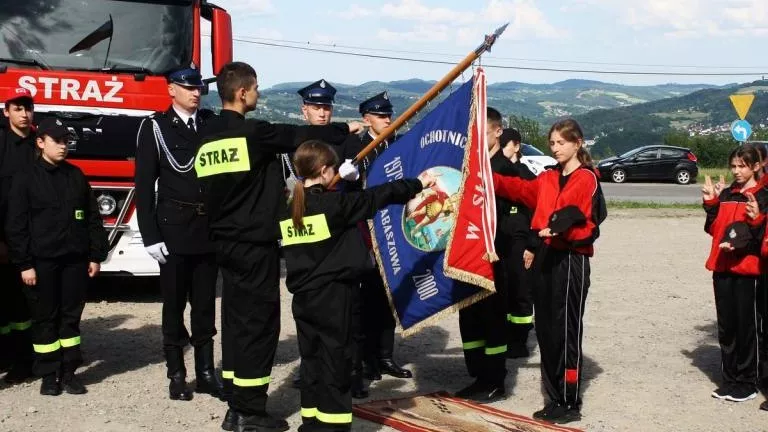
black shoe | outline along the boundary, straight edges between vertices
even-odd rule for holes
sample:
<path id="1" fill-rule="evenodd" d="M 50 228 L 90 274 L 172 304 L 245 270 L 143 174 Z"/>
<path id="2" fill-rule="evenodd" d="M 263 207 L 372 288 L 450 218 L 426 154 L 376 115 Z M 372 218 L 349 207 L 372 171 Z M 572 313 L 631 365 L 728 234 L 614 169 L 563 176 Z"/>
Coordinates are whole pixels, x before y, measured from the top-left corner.
<path id="1" fill-rule="evenodd" d="M 381 380 L 382 378 L 381 372 L 378 367 L 375 361 L 367 361 L 363 363 L 363 373 L 366 380 L 372 381 Z"/>
<path id="2" fill-rule="evenodd" d="M 302 387 L 302 381 L 300 372 L 297 372 L 295 376 L 292 379 L 292 381 L 291 386 L 296 389 L 301 389 Z"/>
<path id="3" fill-rule="evenodd" d="M 196 392 L 209 394 L 212 396 L 222 399 L 223 385 L 215 371 L 214 356 L 214 350 L 213 341 L 208 342 L 194 347 L 194 354 L 196 377 Z"/>
<path id="4" fill-rule="evenodd" d="M 18 363 L 14 364 L 4 378 L 4 380 L 7 384 L 12 385 L 20 384 L 26 381 L 32 377 L 32 370 L 31 365 L 25 362 L 26 363 Z"/>
<path id="5" fill-rule="evenodd" d="M 474 402 L 481 404 L 487 404 L 495 402 L 502 400 L 506 398 L 506 394 L 505 389 L 503 385 L 486 385 L 481 391 L 477 392 L 469 397 L 468 399 Z"/>
<path id="6" fill-rule="evenodd" d="M 231 408 L 229 408 L 226 413 L 221 425 L 222 430 L 230 432 L 234 431 L 237 426 L 239 416 L 236 411 Z"/>
<path id="7" fill-rule="evenodd" d="M 363 382 L 362 371 L 356 371 L 352 373 L 351 382 L 351 390 L 350 388 L 351 397 L 355 399 L 363 399 L 368 398 L 369 394 L 368 390 L 366 390 Z"/>
<path id="8" fill-rule="evenodd" d="M 711 392 L 711 396 L 718 399 L 725 400 L 730 395 L 734 385 L 731 383 L 727 383 Z"/>
<path id="9" fill-rule="evenodd" d="M 768 411 L 768 401 L 763 401 L 760 406 L 759 405 L 760 410 Z"/>
<path id="10" fill-rule="evenodd" d="M 408 370 L 401 367 L 392 359 L 387 358 L 385 359 L 379 359 L 379 367 L 381 374 L 386 374 L 398 378 L 412 378 L 412 373 Z"/>
<path id="11" fill-rule="evenodd" d="M 533 418 L 559 424 L 563 424 L 581 420 L 580 408 L 578 407 L 566 405 L 555 402 L 549 402 L 543 409 L 538 411 L 533 414 Z"/>
<path id="12" fill-rule="evenodd" d="M 236 432 L 249 432 L 286 431 L 290 428 L 286 420 L 276 418 L 268 414 L 262 415 L 245 415 L 237 413 L 238 417 L 236 428 Z"/>
<path id="13" fill-rule="evenodd" d="M 169 396 L 171 400 L 175 400 L 188 401 L 192 400 L 194 394 L 188 388 L 185 379 L 184 375 L 176 375 L 170 379 L 169 390 Z"/>
<path id="14" fill-rule="evenodd" d="M 757 391 L 754 385 L 746 384 L 740 384 L 733 387 L 730 393 L 726 396 L 726 400 L 734 402 L 742 402 L 750 400 L 756 398 L 757 394 Z"/>
<path id="15" fill-rule="evenodd" d="M 40 394 L 48 396 L 59 396 L 62 392 L 61 385 L 58 380 L 55 373 L 49 375 L 43 376 L 40 389 Z"/>
<path id="16" fill-rule="evenodd" d="M 526 358 L 530 356 L 530 353 L 525 343 L 518 343 L 514 344 L 509 344 L 507 347 L 507 358 Z"/>
<path id="17" fill-rule="evenodd" d="M 79 395 L 87 393 L 87 389 L 79 380 L 74 374 L 74 372 L 63 372 L 61 379 L 61 385 L 66 393 L 75 395 Z"/>
<path id="18" fill-rule="evenodd" d="M 479 380 L 475 380 L 472 384 L 456 392 L 453 396 L 464 399 L 472 399 L 476 395 L 482 392 L 486 389 L 486 385 L 485 385 Z"/>

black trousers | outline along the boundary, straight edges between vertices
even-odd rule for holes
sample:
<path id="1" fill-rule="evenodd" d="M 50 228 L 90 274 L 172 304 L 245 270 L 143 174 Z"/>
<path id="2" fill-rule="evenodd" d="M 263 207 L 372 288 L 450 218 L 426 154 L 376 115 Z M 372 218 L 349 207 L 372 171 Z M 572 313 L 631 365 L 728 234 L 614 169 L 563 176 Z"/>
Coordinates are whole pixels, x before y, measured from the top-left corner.
<path id="1" fill-rule="evenodd" d="M 35 357 L 33 370 L 36 375 L 43 376 L 54 374 L 63 369 L 73 371 L 82 364 L 80 325 L 81 317 L 84 307 L 89 280 L 88 273 L 88 261 L 86 257 L 78 256 L 67 256 L 55 259 L 36 259 L 35 266 L 37 285 L 30 287 L 25 287 L 24 291 L 27 298 L 33 321 L 32 330 L 32 340 Z"/>
<path id="2" fill-rule="evenodd" d="M 167 264 L 160 264 L 160 280 L 163 299 L 162 320 L 163 343 L 165 347 L 183 347 L 190 343 L 196 347 L 211 341 L 216 332 L 215 323 L 215 307 L 217 268 L 215 254 L 184 255 L 170 254 L 167 258 Z M 190 306 L 191 337 L 184 323 L 184 313 L 188 301 Z"/>
<path id="3" fill-rule="evenodd" d="M 301 415 L 304 422 L 300 430 L 347 431 L 351 429 L 352 415 L 352 402 L 350 388 L 354 349 L 352 314 L 354 299 L 355 284 L 340 282 L 334 282 L 321 289 L 295 293 L 293 299 L 293 314 L 296 321 L 301 362 L 302 387 L 301 392 Z"/>
<path id="4" fill-rule="evenodd" d="M 263 245 L 244 243 L 218 242 L 216 246 L 224 283 L 225 308 L 222 313 L 226 320 L 225 338 L 231 344 L 224 355 L 228 364 L 227 368 L 232 367 L 232 397 L 229 403 L 230 407 L 240 413 L 247 415 L 262 415 L 266 413 L 267 390 L 279 338 L 280 323 L 279 276 L 280 274 L 278 245 Z"/>
<path id="5" fill-rule="evenodd" d="M 735 383 L 751 385 L 755 385 L 758 377 L 758 341 L 759 315 L 756 301 L 758 285 L 758 278 L 727 273 L 713 273 L 713 280 L 718 326 L 718 338 L 721 349 L 723 378 L 726 383 Z"/>
<path id="6" fill-rule="evenodd" d="M 459 321 L 465 360 L 469 375 L 487 384 L 502 386 L 507 373 L 506 366 L 507 340 L 507 287 L 504 281 L 495 278 L 496 293 L 470 306 L 460 310 Z M 504 264 L 504 260 L 498 260 L 494 265 L 494 274 L 500 272 Z"/>
<path id="7" fill-rule="evenodd" d="M 0 286 L 2 286 L 2 294 L 0 302 L 0 344 L 3 348 L 0 355 L 4 361 L 10 364 L 32 364 L 33 352 L 31 338 L 31 329 L 32 323 L 29 310 L 24 292 L 24 286 L 17 268 L 9 264 L 0 264 Z"/>
<path id="8" fill-rule="evenodd" d="M 223 271 L 223 263 L 219 262 L 222 269 L 222 277 L 223 281 L 221 293 L 221 320 L 222 372 L 222 381 L 225 395 L 231 396 L 233 390 L 234 370 L 234 354 L 233 350 L 235 349 L 233 333 L 231 326 L 231 318 L 229 313 L 232 294 L 233 283 L 231 272 Z"/>
<path id="9" fill-rule="evenodd" d="M 369 361 L 381 359 L 389 359 L 393 358 L 394 338 L 396 323 L 390 308 L 385 285 L 377 268 L 364 272 L 362 279 L 360 291 L 362 330 L 364 335 L 363 350 L 363 358 Z"/>
<path id="10" fill-rule="evenodd" d="M 543 382 L 550 400 L 565 404 L 581 406 L 580 387 L 582 375 L 582 356 L 583 318 L 587 294 L 590 286 L 590 262 L 587 256 L 573 252 L 543 248 L 541 252 L 542 256 L 540 286 L 535 289 L 533 294 L 536 317 L 535 327 L 541 356 L 541 366 Z"/>
<path id="11" fill-rule="evenodd" d="M 526 244 L 525 240 L 517 239 L 511 239 L 508 246 L 501 248 L 497 248 L 503 264 L 494 274 L 495 279 L 507 288 L 508 311 L 507 316 L 508 344 L 525 344 L 533 324 L 533 312 L 532 285 L 534 281 L 533 269 L 525 269 L 523 262 L 523 256 Z"/>
<path id="12" fill-rule="evenodd" d="M 759 319 L 757 328 L 758 338 L 759 365 L 758 366 L 758 381 L 763 391 L 768 393 L 768 275 L 762 273 L 758 280 L 758 285 L 756 299 L 757 311 Z"/>

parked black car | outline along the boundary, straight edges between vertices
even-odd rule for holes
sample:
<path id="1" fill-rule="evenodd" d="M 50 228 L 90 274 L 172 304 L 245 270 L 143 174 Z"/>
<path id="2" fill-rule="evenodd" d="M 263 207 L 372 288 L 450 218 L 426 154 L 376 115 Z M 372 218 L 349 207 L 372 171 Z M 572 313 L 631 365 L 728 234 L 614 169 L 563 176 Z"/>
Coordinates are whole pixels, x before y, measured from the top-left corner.
<path id="1" fill-rule="evenodd" d="M 660 145 L 638 147 L 619 156 L 607 158 L 599 162 L 598 167 L 602 180 L 610 180 L 616 183 L 622 183 L 629 180 L 673 180 L 679 184 L 688 184 L 695 181 L 698 174 L 697 157 L 687 148 Z"/>

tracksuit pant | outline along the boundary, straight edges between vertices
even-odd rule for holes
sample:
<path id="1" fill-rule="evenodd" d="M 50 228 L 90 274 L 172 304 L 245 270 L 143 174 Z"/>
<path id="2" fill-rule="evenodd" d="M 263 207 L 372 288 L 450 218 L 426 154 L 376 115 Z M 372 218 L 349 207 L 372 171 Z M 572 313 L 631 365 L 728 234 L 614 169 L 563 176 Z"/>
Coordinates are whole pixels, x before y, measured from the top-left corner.
<path id="1" fill-rule="evenodd" d="M 538 253 L 542 255 L 540 285 L 533 290 L 534 305 L 536 313 L 535 327 L 540 351 L 542 376 L 546 391 L 551 401 L 576 407 L 581 406 L 580 387 L 582 375 L 582 356 L 583 318 L 588 290 L 590 285 L 590 262 L 587 256 L 569 251 L 561 251 L 545 247 Z"/>
<path id="2" fill-rule="evenodd" d="M 353 321 L 354 290 L 358 289 L 355 284 L 344 281 L 336 281 L 320 289 L 303 292 L 299 290 L 294 293 L 293 302 L 293 314 L 296 321 L 301 362 L 302 387 L 301 392 L 301 414 L 303 423 L 299 431 L 351 431 L 352 415 L 352 402 L 350 390 L 354 351 L 355 347 Z"/>
<path id="3" fill-rule="evenodd" d="M 508 337 L 507 326 L 507 287 L 504 281 L 495 278 L 496 293 L 479 301 L 472 305 L 460 310 L 459 317 L 459 322 L 465 361 L 469 375 L 486 384 L 499 386 L 503 387 L 507 372 L 506 365 L 507 341 Z M 494 274 L 501 272 L 505 261 L 501 259 L 494 264 Z"/>
<path id="4" fill-rule="evenodd" d="M 0 264 L 0 283 L 2 287 L 2 299 L 0 303 L 0 349 L 2 357 L 2 362 L 9 365 L 16 364 L 26 364 L 31 366 L 33 359 L 33 352 L 31 338 L 31 330 L 32 322 L 24 291 L 24 286 L 17 268 L 9 264 Z"/>
<path id="5" fill-rule="evenodd" d="M 178 351 L 191 342 L 193 346 L 198 347 L 211 342 L 216 333 L 215 316 L 216 283 L 218 271 L 215 254 L 203 254 L 183 255 L 171 253 L 167 258 L 166 264 L 160 264 L 160 281 L 163 300 L 162 315 L 162 329 L 164 350 Z M 187 374 L 183 363 L 178 355 L 167 355 L 168 378 L 179 373 Z M 191 336 L 184 324 L 184 312 L 189 301 Z"/>
<path id="6" fill-rule="evenodd" d="M 504 263 L 494 274 L 495 279 L 499 280 L 499 283 L 507 287 L 508 310 L 507 315 L 508 345 L 520 344 L 525 345 L 530 331 L 533 326 L 533 307 L 531 290 L 534 279 L 532 269 L 524 269 L 523 255 L 525 251 L 526 243 L 524 239 L 511 239 L 509 246 L 501 248 L 497 246 L 497 251 L 501 255 L 501 259 Z"/>
<path id="7" fill-rule="evenodd" d="M 267 390 L 279 338 L 280 322 L 279 278 L 280 274 L 279 251 L 277 244 L 260 244 L 218 241 L 217 246 L 217 257 L 223 277 L 225 302 L 222 314 L 226 321 L 224 332 L 225 347 L 230 344 L 224 355 L 225 362 L 224 371 L 231 377 L 233 393 L 228 405 L 239 413 L 246 415 L 266 415 Z"/>
<path id="8" fill-rule="evenodd" d="M 759 318 L 757 329 L 758 335 L 758 346 L 759 360 L 758 371 L 758 383 L 763 392 L 768 392 L 768 275 L 762 273 L 758 280 L 757 294 L 756 296 L 757 310 Z"/>
<path id="9" fill-rule="evenodd" d="M 362 279 L 360 296 L 362 305 L 361 312 L 364 340 L 364 359 L 368 361 L 375 361 L 381 359 L 391 359 L 393 356 L 395 328 L 396 324 L 390 308 L 383 281 L 378 268 L 366 271 Z"/>
<path id="10" fill-rule="evenodd" d="M 80 325 L 81 317 L 84 308 L 89 280 L 87 258 L 82 256 L 67 256 L 53 259 L 35 259 L 35 268 L 37 279 L 36 285 L 24 289 L 28 302 L 33 322 L 32 328 L 32 340 L 35 357 L 33 370 L 36 375 L 43 376 L 54 374 L 62 370 L 73 371 L 82 364 Z"/>
<path id="11" fill-rule="evenodd" d="M 713 280 L 718 327 L 718 337 L 721 350 L 723 379 L 726 384 L 742 384 L 755 386 L 758 378 L 758 331 L 760 318 L 756 301 L 758 289 L 758 278 L 751 276 L 743 276 L 730 273 L 713 273 Z"/>

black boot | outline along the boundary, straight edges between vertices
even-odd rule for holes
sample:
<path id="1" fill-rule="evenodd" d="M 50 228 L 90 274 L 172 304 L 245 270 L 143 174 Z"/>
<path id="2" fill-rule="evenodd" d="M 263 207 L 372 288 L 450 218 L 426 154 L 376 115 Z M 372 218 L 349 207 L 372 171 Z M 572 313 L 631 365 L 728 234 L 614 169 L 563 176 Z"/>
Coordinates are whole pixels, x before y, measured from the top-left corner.
<path id="1" fill-rule="evenodd" d="M 63 369 L 61 376 L 61 385 L 66 393 L 75 395 L 79 395 L 87 393 L 87 389 L 79 380 L 75 375 L 74 369 Z"/>
<path id="2" fill-rule="evenodd" d="M 41 395 L 52 396 L 56 396 L 60 395 L 62 391 L 60 383 L 55 373 L 53 373 L 42 377 L 40 392 Z"/>
<path id="3" fill-rule="evenodd" d="M 223 385 L 216 373 L 214 367 L 214 352 L 213 341 L 210 341 L 200 346 L 196 346 L 194 354 L 195 362 L 195 368 L 197 381 L 195 391 L 199 393 L 206 393 L 218 398 L 222 399 L 223 389 Z"/>
<path id="4" fill-rule="evenodd" d="M 230 432 L 234 431 L 237 426 L 239 416 L 236 411 L 229 407 L 222 422 L 221 427 L 222 430 Z"/>
<path id="5" fill-rule="evenodd" d="M 377 360 L 368 360 L 363 363 L 363 372 L 365 379 L 372 381 L 381 380 L 382 378 L 381 372 L 379 369 Z"/>
<path id="6" fill-rule="evenodd" d="M 351 397 L 357 399 L 363 399 L 369 397 L 369 392 L 365 388 L 363 380 L 363 373 L 362 368 L 353 370 L 351 377 Z"/>
<path id="7" fill-rule="evenodd" d="M 239 432 L 260 432 L 271 431 L 280 432 L 289 430 L 289 426 L 286 420 L 273 417 L 269 414 L 257 415 L 245 415 L 237 412 L 238 417 L 236 431 Z"/>
<path id="8" fill-rule="evenodd" d="M 410 370 L 405 369 L 400 366 L 391 358 L 383 358 L 379 360 L 379 368 L 382 374 L 386 374 L 394 377 L 401 378 L 411 378 L 412 374 Z"/>
<path id="9" fill-rule="evenodd" d="M 25 361 L 21 362 L 18 362 L 14 364 L 6 375 L 4 380 L 7 384 L 12 385 L 20 384 L 26 381 L 32 377 L 32 366 L 30 362 Z"/>
<path id="10" fill-rule="evenodd" d="M 169 346 L 164 348 L 166 359 L 167 371 L 167 375 L 170 380 L 169 389 L 169 396 L 171 400 L 180 400 L 187 401 L 192 400 L 193 394 L 188 388 L 186 382 L 186 371 L 184 361 L 183 351 L 181 347 Z"/>

